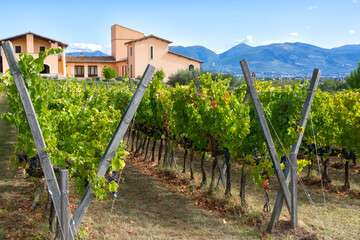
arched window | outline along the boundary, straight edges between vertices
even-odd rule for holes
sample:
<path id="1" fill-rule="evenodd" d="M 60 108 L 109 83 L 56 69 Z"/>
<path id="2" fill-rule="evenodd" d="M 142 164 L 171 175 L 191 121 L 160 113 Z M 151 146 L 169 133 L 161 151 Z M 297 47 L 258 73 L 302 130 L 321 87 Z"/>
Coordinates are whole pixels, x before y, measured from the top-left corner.
<path id="1" fill-rule="evenodd" d="M 193 64 L 190 64 L 188 68 L 189 70 L 190 71 L 194 71 L 195 68 Z"/>
<path id="2" fill-rule="evenodd" d="M 40 73 L 46 74 L 50 73 L 50 66 L 46 64 L 44 64 L 44 70 Z"/>

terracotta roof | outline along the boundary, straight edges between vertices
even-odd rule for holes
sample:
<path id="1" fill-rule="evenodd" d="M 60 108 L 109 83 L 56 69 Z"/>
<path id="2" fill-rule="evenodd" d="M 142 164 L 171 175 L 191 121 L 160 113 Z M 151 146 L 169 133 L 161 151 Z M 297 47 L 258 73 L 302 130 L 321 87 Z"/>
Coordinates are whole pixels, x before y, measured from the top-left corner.
<path id="1" fill-rule="evenodd" d="M 66 48 L 68 45 L 59 41 L 49 38 L 42 36 L 31 32 L 27 32 L 29 33 L 26 33 L 18 35 L 3 39 L 0 39 L 0 43 L 2 41 L 12 41 L 20 39 L 25 38 L 27 34 L 31 34 L 35 36 L 33 37 L 44 41 L 48 41 L 53 43 L 58 42 L 59 45 L 63 45 Z"/>
<path id="2" fill-rule="evenodd" d="M 182 57 L 192 60 L 202 63 L 203 63 L 203 61 L 195 59 L 195 58 L 190 57 L 183 55 L 170 51 L 167 51 L 170 53 L 176 55 L 180 57 Z"/>
<path id="3" fill-rule="evenodd" d="M 170 44 L 171 43 L 173 42 L 170 41 L 159 37 L 152 35 L 148 35 L 150 36 L 145 36 L 145 37 L 130 41 L 125 43 L 126 44 L 127 44 L 140 41 L 145 40 L 150 38 L 154 38 L 159 40 L 164 41 Z"/>
<path id="4" fill-rule="evenodd" d="M 70 62 L 77 63 L 107 63 L 109 62 L 114 63 L 116 62 L 114 57 L 110 56 L 71 56 L 67 55 L 66 58 L 66 62 L 72 63 Z M 123 59 L 125 60 L 120 60 L 123 61 L 128 59 Z"/>

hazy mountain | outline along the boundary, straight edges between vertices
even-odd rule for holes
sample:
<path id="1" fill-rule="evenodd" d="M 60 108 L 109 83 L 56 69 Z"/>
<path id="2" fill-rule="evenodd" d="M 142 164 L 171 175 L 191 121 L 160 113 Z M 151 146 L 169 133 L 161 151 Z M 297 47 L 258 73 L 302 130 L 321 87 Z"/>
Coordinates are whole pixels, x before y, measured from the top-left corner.
<path id="1" fill-rule="evenodd" d="M 201 60 L 202 61 L 205 63 L 206 62 L 211 62 L 219 58 L 218 54 L 202 46 L 192 46 L 188 47 L 178 46 L 169 46 L 169 50 L 186 56 Z"/>
<path id="2" fill-rule="evenodd" d="M 84 55 L 82 56 L 108 56 L 108 55 L 100 51 L 95 51 L 93 52 L 70 52 L 65 54 L 67 55 L 71 54 L 73 56 L 80 56 L 81 53 Z"/>
<path id="3" fill-rule="evenodd" d="M 360 60 L 360 45 L 347 45 L 331 49 L 327 49 L 308 44 L 296 42 L 298 43 L 280 43 L 254 47 L 242 43 L 235 46 L 223 53 L 217 54 L 210 50 L 200 46 L 188 47 L 174 47 L 172 51 L 204 61 L 202 68 L 206 70 L 214 70 L 220 72 L 230 72 L 236 74 L 242 74 L 239 62 L 241 59 L 246 58 L 251 71 L 261 75 L 270 76 L 286 75 L 297 76 L 311 76 L 314 68 L 319 68 L 322 72 L 322 76 L 341 76 L 348 75 L 357 65 Z"/>

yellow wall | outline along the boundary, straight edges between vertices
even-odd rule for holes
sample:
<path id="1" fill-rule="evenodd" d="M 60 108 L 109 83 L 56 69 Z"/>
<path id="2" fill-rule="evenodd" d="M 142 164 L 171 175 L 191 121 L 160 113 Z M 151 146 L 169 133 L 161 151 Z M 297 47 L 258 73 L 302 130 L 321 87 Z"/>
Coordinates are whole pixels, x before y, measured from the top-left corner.
<path id="1" fill-rule="evenodd" d="M 39 46 L 43 45 L 47 47 L 47 48 L 52 47 L 56 48 L 58 47 L 58 43 L 51 43 L 41 40 L 34 38 L 34 34 L 26 34 L 23 38 L 16 40 L 12 41 L 13 47 L 20 45 L 22 48 L 22 53 L 27 52 L 31 54 L 34 58 L 38 58 Z M 49 65 L 51 74 L 58 74 L 59 72 L 59 65 L 58 54 L 48 56 L 43 63 Z M 3 72 L 5 72 L 9 68 L 8 64 L 4 55 L 3 56 Z M 16 54 L 18 58 L 20 54 Z"/>
<path id="2" fill-rule="evenodd" d="M 127 42 L 144 37 L 144 34 L 124 27 L 117 25 L 113 25 L 111 28 L 111 35 L 112 51 L 112 55 L 115 59 L 117 61 L 121 60 L 127 57 L 127 48 L 125 44 Z"/>
<path id="3" fill-rule="evenodd" d="M 34 35 L 32 34 L 26 34 L 26 52 L 31 53 L 35 53 L 34 50 Z"/>
<path id="4" fill-rule="evenodd" d="M 22 53 L 25 52 L 27 52 L 26 44 L 26 40 L 25 38 L 21 38 L 23 39 L 19 39 L 14 41 L 12 41 L 12 43 L 15 51 L 15 46 L 19 46 L 20 45 L 22 49 Z"/>
<path id="5" fill-rule="evenodd" d="M 135 58 L 132 63 L 129 57 L 129 64 L 136 65 L 134 77 L 141 75 L 142 76 L 148 63 L 154 66 L 158 69 L 162 69 L 165 73 L 165 81 L 168 81 L 168 77 L 174 73 L 181 69 L 188 69 L 189 65 L 193 64 L 196 70 L 200 68 L 200 63 L 196 61 L 170 53 L 168 51 L 168 43 L 164 41 L 153 38 L 149 38 L 143 41 L 135 42 Z M 150 45 L 154 46 L 154 59 L 150 59 Z"/>
<path id="6" fill-rule="evenodd" d="M 75 77 L 75 66 L 84 66 L 84 78 L 87 78 L 87 69 L 85 69 L 89 66 L 98 66 L 98 75 L 103 78 L 102 69 L 105 67 L 111 67 L 115 69 L 116 71 L 116 68 L 117 64 L 115 63 L 66 63 L 66 71 L 69 76 Z"/>
<path id="7" fill-rule="evenodd" d="M 34 42 L 34 53 L 39 53 L 39 47 L 41 46 L 45 46 L 47 50 L 48 49 L 49 49 L 51 45 L 50 43 L 39 39 L 36 39 L 35 37 Z"/>

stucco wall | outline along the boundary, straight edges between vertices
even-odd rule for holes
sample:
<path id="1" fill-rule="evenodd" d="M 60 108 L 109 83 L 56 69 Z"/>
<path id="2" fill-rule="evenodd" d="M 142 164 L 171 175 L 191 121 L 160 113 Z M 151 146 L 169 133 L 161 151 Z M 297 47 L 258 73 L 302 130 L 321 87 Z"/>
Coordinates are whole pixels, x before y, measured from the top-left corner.
<path id="1" fill-rule="evenodd" d="M 111 28 L 111 34 L 112 52 L 112 56 L 114 56 L 115 60 L 118 61 L 123 59 L 127 57 L 127 48 L 125 44 L 127 42 L 144 37 L 144 34 L 124 27 L 117 25 L 113 25 Z"/>
<path id="2" fill-rule="evenodd" d="M 34 53 L 38 54 L 39 52 L 39 47 L 41 46 L 45 46 L 46 49 L 49 49 L 51 45 L 50 43 L 39 39 L 36 39 L 35 37 L 34 42 Z"/>
<path id="3" fill-rule="evenodd" d="M 24 38 L 20 39 L 12 41 L 12 43 L 15 50 L 15 46 L 21 46 L 22 50 L 22 52 L 27 52 L 26 44 L 26 40 L 27 39 Z"/>
<path id="4" fill-rule="evenodd" d="M 168 43 L 164 41 L 154 38 L 150 38 L 142 41 L 135 42 L 135 54 L 134 65 L 136 65 L 135 72 L 135 78 L 139 75 L 143 75 L 148 63 L 156 67 L 156 69 L 162 69 L 165 73 L 165 81 L 168 81 L 168 77 L 174 73 L 181 69 L 188 69 L 189 65 L 192 64 L 194 65 L 195 69 L 200 68 L 200 63 L 196 61 L 183 57 L 173 54 L 168 52 Z M 150 59 L 150 46 L 154 46 L 154 59 Z"/>
<path id="5" fill-rule="evenodd" d="M 98 66 L 98 76 L 103 78 L 102 69 L 105 67 L 111 67 L 115 69 L 116 71 L 116 63 L 71 63 L 67 62 L 66 65 L 66 71 L 69 76 L 74 77 L 75 77 L 74 67 L 77 66 L 84 66 L 84 78 L 87 78 L 87 69 L 85 69 L 89 66 Z"/>

